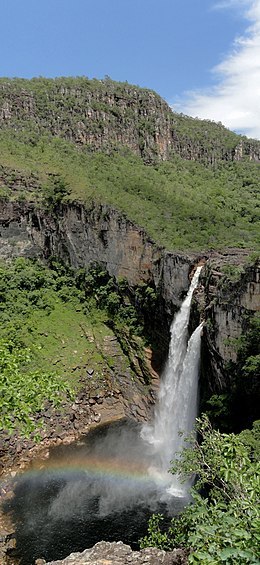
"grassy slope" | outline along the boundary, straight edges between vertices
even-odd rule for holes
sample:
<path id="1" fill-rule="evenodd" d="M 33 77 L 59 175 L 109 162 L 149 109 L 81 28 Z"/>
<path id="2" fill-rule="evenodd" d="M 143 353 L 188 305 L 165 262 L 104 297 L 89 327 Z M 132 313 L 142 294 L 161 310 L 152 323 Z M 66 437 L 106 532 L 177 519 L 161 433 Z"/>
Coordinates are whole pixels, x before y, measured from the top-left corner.
<path id="1" fill-rule="evenodd" d="M 40 201 L 51 189 L 48 173 L 58 173 L 61 177 L 68 189 L 70 200 L 106 202 L 126 213 L 129 218 L 144 228 L 154 240 L 170 249 L 197 250 L 230 246 L 237 246 L 256 249 L 259 242 L 259 164 L 252 162 L 220 162 L 214 167 L 206 167 L 198 162 L 183 160 L 177 155 L 170 161 L 147 166 L 127 149 L 115 151 L 110 155 L 99 153 L 94 154 L 76 148 L 74 144 L 61 139 L 44 136 L 30 142 L 27 134 L 21 132 L 16 134 L 5 131 L 0 134 L 0 164 L 29 173 L 34 172 L 39 176 L 41 188 L 37 194 L 15 193 L 16 198 L 28 198 Z M 5 185 L 0 191 L 12 198 L 11 193 Z"/>
<path id="2" fill-rule="evenodd" d="M 60 266 L 58 271 L 49 269 L 38 263 L 23 259 L 18 259 L 11 264 L 0 264 L 0 348 L 7 343 L 14 358 L 10 358 L 6 366 L 10 365 L 10 374 L 5 374 L 5 362 L 2 357 L 0 364 L 0 375 L 1 389 L 4 393 L 0 400 L 0 406 L 3 418 L 6 408 L 9 415 L 20 411 L 18 404 L 21 391 L 21 411 L 34 405 L 38 393 L 48 400 L 51 391 L 48 386 L 48 381 L 55 381 L 56 391 L 63 390 L 68 384 L 69 390 L 77 390 L 80 378 L 88 376 L 87 369 L 93 369 L 94 373 L 89 379 L 89 388 L 93 391 L 110 388 L 111 384 L 111 367 L 115 365 L 115 359 L 111 359 L 104 346 L 107 338 L 116 336 L 107 324 L 107 316 L 104 310 L 97 309 L 93 300 L 86 301 L 84 292 L 78 289 L 74 284 L 75 274 L 71 275 Z M 11 365 L 25 348 L 30 348 L 30 363 L 23 361 L 18 371 Z M 129 365 L 129 360 L 121 350 L 120 358 L 117 359 L 118 369 L 123 372 Z M 32 393 L 29 400 L 23 400 L 26 389 L 26 378 L 31 379 Z M 38 374 L 47 376 L 40 378 L 38 391 L 36 383 Z M 5 424 L 0 417 L 0 427 Z M 25 418 L 27 429 L 29 421 Z"/>
<path id="3" fill-rule="evenodd" d="M 101 313 L 94 311 L 88 315 L 85 314 L 79 304 L 65 303 L 59 299 L 55 299 L 55 303 L 52 310 L 48 315 L 40 310 L 35 310 L 29 315 L 26 326 L 22 330 L 21 335 L 22 339 L 30 348 L 34 349 L 34 360 L 32 364 L 33 368 L 40 367 L 44 370 L 52 370 L 55 368 L 60 374 L 76 383 L 78 379 L 85 371 L 86 367 L 90 367 L 94 368 L 96 377 L 99 372 L 99 368 L 103 366 L 103 358 L 96 346 L 96 341 L 102 344 L 105 336 L 109 336 L 114 334 L 106 327 L 104 317 Z"/>
<path id="4" fill-rule="evenodd" d="M 105 337 L 114 336 L 113 332 L 107 325 L 107 316 L 104 311 L 97 309 L 93 301 L 86 302 L 84 292 L 79 290 L 75 285 L 73 280 L 75 275 L 63 274 L 40 264 L 21 258 L 7 265 L 0 263 L 0 308 L 1 312 L 0 327 L 1 338 L 14 340 L 31 349 L 33 356 L 31 368 L 46 371 L 56 369 L 65 379 L 69 379 L 76 383 L 78 379 L 85 370 L 87 366 L 95 369 L 95 375 L 101 377 L 101 368 L 104 364 L 103 343 Z M 64 270 L 60 265 L 59 270 Z M 109 359 L 104 360 L 109 364 Z"/>

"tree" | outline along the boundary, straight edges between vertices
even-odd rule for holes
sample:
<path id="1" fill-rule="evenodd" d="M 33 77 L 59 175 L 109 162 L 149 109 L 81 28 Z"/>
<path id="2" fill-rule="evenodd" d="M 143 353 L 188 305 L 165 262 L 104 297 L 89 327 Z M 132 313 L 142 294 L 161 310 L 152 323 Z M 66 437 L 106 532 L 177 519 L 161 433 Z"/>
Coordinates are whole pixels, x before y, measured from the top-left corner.
<path id="1" fill-rule="evenodd" d="M 171 470 L 185 480 L 193 474 L 197 477 L 193 492 L 193 503 L 189 505 L 179 517 L 173 518 L 170 527 L 167 532 L 163 532 L 160 522 L 162 523 L 162 516 L 153 517 L 149 524 L 148 534 L 141 542 L 142 548 L 151 545 L 167 549 L 175 546 L 188 547 L 191 551 L 188 560 L 190 564 L 219 565 L 223 563 L 240 565 L 244 564 L 259 565 L 257 554 L 260 538 L 260 520 L 258 508 L 260 489 L 259 472 L 260 466 L 252 456 L 252 444 L 249 449 L 239 435 L 222 433 L 212 428 L 207 417 L 203 416 L 198 422 L 198 439 L 192 438 L 192 445 L 183 450 L 180 460 L 176 461 Z"/>

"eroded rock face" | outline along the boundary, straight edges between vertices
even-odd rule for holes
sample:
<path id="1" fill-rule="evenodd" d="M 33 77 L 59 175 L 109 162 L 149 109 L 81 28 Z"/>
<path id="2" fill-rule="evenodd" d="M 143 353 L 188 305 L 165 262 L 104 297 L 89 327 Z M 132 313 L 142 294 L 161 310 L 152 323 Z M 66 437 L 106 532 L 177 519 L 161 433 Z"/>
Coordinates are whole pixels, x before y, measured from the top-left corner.
<path id="1" fill-rule="evenodd" d="M 32 203 L 9 202 L 2 200 L 0 204 L 0 258 L 6 259 L 18 256 L 49 258 L 52 254 L 75 268 L 86 267 L 95 262 L 103 265 L 111 276 L 126 278 L 131 287 L 145 281 L 153 284 L 161 296 L 155 330 L 160 348 L 166 355 L 169 339 L 169 327 L 173 314 L 180 305 L 189 285 L 191 272 L 202 257 L 195 254 L 168 253 L 149 239 L 145 231 L 134 224 L 118 211 L 106 205 L 92 205 L 87 208 L 78 203 L 59 205 L 53 213 L 42 210 Z M 212 393 L 219 393 L 229 385 L 228 374 L 225 367 L 228 361 L 236 361 L 236 351 L 235 342 L 246 327 L 246 322 L 259 308 L 259 266 L 250 267 L 246 266 L 248 259 L 246 251 L 235 249 L 222 254 L 210 253 L 203 259 L 208 261 L 202 275 L 202 285 L 196 292 L 200 306 L 200 316 L 206 320 L 203 341 L 203 378 Z M 237 281 L 227 286 L 222 284 L 225 277 L 224 269 L 228 264 L 242 270 Z M 198 314 L 193 321 L 193 329 L 199 321 Z"/>
<path id="2" fill-rule="evenodd" d="M 25 129 L 29 126 L 36 137 L 39 133 L 64 138 L 75 143 L 79 146 L 86 146 L 93 151 L 101 150 L 109 153 L 114 148 L 125 146 L 148 162 L 169 159 L 174 152 L 189 160 L 199 160 L 206 163 L 215 163 L 219 160 L 240 160 L 246 156 L 251 160 L 260 161 L 260 145 L 258 141 L 242 138 L 227 130 L 220 124 L 207 123 L 174 113 L 165 101 L 155 92 L 124 83 L 117 83 L 110 80 L 90 80 L 83 77 L 79 79 L 64 79 L 2 80 L 0 84 L 0 125 L 2 129 L 8 128 Z M 201 124 L 204 124 L 202 133 Z"/>
<path id="3" fill-rule="evenodd" d="M 191 255 L 168 253 L 149 239 L 144 230 L 134 224 L 118 211 L 106 205 L 93 205 L 87 208 L 80 204 L 61 205 L 55 209 L 55 213 L 51 213 L 38 209 L 32 204 L 2 201 L 0 205 L 0 258 L 6 259 L 19 256 L 47 258 L 52 255 L 57 256 L 75 268 L 86 267 L 96 262 L 105 266 L 111 276 L 120 277 L 125 277 L 130 285 L 135 285 L 141 282 L 152 282 L 159 290 L 165 302 L 179 307 L 182 293 L 186 291 L 189 285 L 189 274 L 192 266 L 197 259 L 195 253 Z"/>
<path id="4" fill-rule="evenodd" d="M 93 151 L 101 150 L 110 151 L 114 147 L 119 145 L 128 147 L 141 156 L 148 162 L 158 158 L 163 160 L 168 158 L 170 153 L 172 136 L 171 125 L 171 110 L 165 101 L 154 92 L 129 85 L 116 84 L 112 82 L 92 81 L 82 79 L 80 84 L 72 79 L 70 85 L 65 82 L 47 80 L 42 93 L 30 87 L 30 81 L 17 82 L 9 81 L 0 85 L 0 128 L 10 127 L 15 121 L 16 127 L 21 128 L 30 121 L 34 131 L 43 133 L 47 131 L 53 135 L 68 139 L 80 146 L 88 145 Z"/>
<path id="5" fill-rule="evenodd" d="M 106 205 L 93 205 L 86 208 L 80 204 L 61 204 L 52 214 L 38 208 L 33 204 L 2 201 L 0 205 L 0 258 L 6 259 L 18 256 L 47 258 L 53 255 L 58 257 L 74 268 L 85 267 L 96 262 L 105 266 L 111 276 L 126 278 L 130 286 L 145 282 L 153 283 L 160 295 L 162 312 L 157 312 L 161 319 L 166 316 L 165 327 L 166 334 L 174 311 L 180 306 L 184 293 L 188 290 L 190 273 L 201 257 L 193 253 L 188 255 L 167 252 L 149 239 L 145 231 L 134 224 L 118 211 Z M 205 317 L 207 323 L 206 336 L 206 345 L 209 351 L 208 361 L 211 365 L 210 372 L 214 375 L 216 386 L 221 388 L 221 375 L 225 374 L 224 365 L 228 360 L 236 361 L 236 352 L 233 341 L 241 335 L 245 318 L 259 309 L 259 267 L 247 267 L 237 282 L 226 287 L 218 283 L 224 278 L 223 267 L 232 263 L 242 268 L 248 259 L 246 251 L 231 250 L 225 254 L 209 254 L 206 268 L 202 277 L 205 288 L 201 290 L 201 315 Z"/>
<path id="6" fill-rule="evenodd" d="M 128 564 L 137 565 L 183 565 L 187 563 L 187 555 L 185 551 L 177 549 L 170 552 L 166 552 L 155 548 L 149 548 L 142 550 L 139 552 L 131 550 L 130 546 L 126 545 L 121 542 L 115 542 L 111 543 L 102 541 L 98 543 L 92 548 L 88 549 L 81 553 L 76 553 L 72 554 L 63 560 L 49 562 L 49 565 L 85 565 L 89 564 L 94 565 L 124 565 Z M 39 560 L 37 565 L 41 565 L 46 562 Z"/>
<path id="7" fill-rule="evenodd" d="M 74 268 L 88 267 L 96 263 L 103 266 L 113 278 L 125 277 L 131 289 L 141 283 L 149 283 L 157 290 L 160 298 L 154 328 L 159 356 L 155 366 L 159 369 L 167 354 L 169 339 L 169 326 L 175 311 L 179 308 L 190 283 L 189 276 L 193 265 L 197 263 L 200 257 L 195 254 L 169 253 L 154 243 L 147 235 L 145 231 L 126 218 L 123 214 L 107 205 L 92 205 L 85 207 L 80 203 L 58 205 L 53 212 L 44 211 L 33 203 L 2 201 L 0 203 L 0 259 L 10 259 L 18 256 L 43 258 L 47 259 L 52 256 L 57 257 Z"/>
<path id="8" fill-rule="evenodd" d="M 237 342 L 243 332 L 247 329 L 249 321 L 256 311 L 260 311 L 260 267 L 258 263 L 248 266 L 247 261 L 248 257 L 245 252 L 237 250 L 235 254 L 212 258 L 205 269 L 205 283 L 204 302 L 206 326 L 203 342 L 206 362 L 204 368 L 211 391 L 218 393 L 226 389 L 229 383 L 227 366 L 229 362 L 236 362 L 238 349 Z M 233 282 L 225 279 L 224 266 L 232 264 L 234 272 L 238 272 L 237 279 Z"/>

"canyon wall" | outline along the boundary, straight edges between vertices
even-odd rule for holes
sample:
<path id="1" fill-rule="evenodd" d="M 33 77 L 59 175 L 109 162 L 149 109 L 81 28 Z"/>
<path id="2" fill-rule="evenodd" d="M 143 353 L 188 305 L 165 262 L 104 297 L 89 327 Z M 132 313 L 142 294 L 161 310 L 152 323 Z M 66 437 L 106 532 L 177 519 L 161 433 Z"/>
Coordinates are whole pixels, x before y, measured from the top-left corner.
<path id="1" fill-rule="evenodd" d="M 2 200 L 0 204 L 0 258 L 7 259 L 18 256 L 48 258 L 55 256 L 75 268 L 86 267 L 96 262 L 104 266 L 111 276 L 126 278 L 131 288 L 143 282 L 148 282 L 156 288 L 160 297 L 158 319 L 154 321 L 158 337 L 167 351 L 170 324 L 173 314 L 180 305 L 184 295 L 188 288 L 192 272 L 201 259 L 206 264 L 202 272 L 201 285 L 194 296 L 193 325 L 197 325 L 199 316 L 206 321 L 203 339 L 203 358 L 202 377 L 210 393 L 221 392 L 228 387 L 228 372 L 226 368 L 229 361 L 236 361 L 236 341 L 247 326 L 248 320 L 259 309 L 260 277 L 258 264 L 248 266 L 247 252 L 238 249 L 224 253 L 213 252 L 206 255 L 193 254 L 169 253 L 149 239 L 145 232 L 117 211 L 106 205 L 92 205 L 87 208 L 80 204 L 59 204 L 54 210 L 47 212 L 32 203 L 21 203 Z M 237 269 L 238 276 L 235 282 L 226 282 L 225 268 L 231 264 Z"/>
<path id="2" fill-rule="evenodd" d="M 258 262 L 250 265 L 246 252 L 237 250 L 218 258 L 217 256 L 210 258 L 206 265 L 202 279 L 204 283 L 203 308 L 206 322 L 203 343 L 203 352 L 204 362 L 202 368 L 202 377 L 210 393 L 226 392 L 231 384 L 229 373 L 230 363 L 236 363 L 241 335 L 247 331 L 252 316 L 260 310 L 260 266 Z M 234 272 L 233 281 L 225 275 L 225 267 L 231 264 Z"/>
<path id="3" fill-rule="evenodd" d="M 255 161 L 260 161 L 260 142 L 242 137 L 228 130 L 221 124 L 195 119 L 175 113 L 161 97 L 153 91 L 124 83 L 118 83 L 108 79 L 102 80 L 82 78 L 38 79 L 0 79 L 0 128 L 4 130 L 11 128 L 17 132 L 22 131 L 23 139 L 35 144 L 40 134 L 49 135 L 66 139 L 90 151 L 102 150 L 108 152 L 123 146 L 127 147 L 143 158 L 147 163 L 159 160 L 167 160 L 175 153 L 188 160 L 198 160 L 204 163 L 214 164 L 220 160 L 240 160 L 245 157 Z"/>
<path id="4" fill-rule="evenodd" d="M 137 285 L 141 282 L 150 282 L 158 289 L 170 312 L 180 305 L 183 294 L 189 286 L 189 275 L 192 265 L 197 261 L 197 256 L 174 253 L 168 253 L 148 238 L 144 230 L 135 225 L 122 214 L 106 205 L 93 205 L 87 208 L 80 204 L 62 204 L 56 207 L 54 212 L 48 212 L 38 208 L 33 204 L 6 201 L 2 200 L 0 204 L 0 258 L 5 259 L 18 256 L 48 258 L 54 255 L 75 268 L 86 267 L 94 263 L 102 264 L 108 271 L 111 276 L 126 278 L 131 286 Z"/>

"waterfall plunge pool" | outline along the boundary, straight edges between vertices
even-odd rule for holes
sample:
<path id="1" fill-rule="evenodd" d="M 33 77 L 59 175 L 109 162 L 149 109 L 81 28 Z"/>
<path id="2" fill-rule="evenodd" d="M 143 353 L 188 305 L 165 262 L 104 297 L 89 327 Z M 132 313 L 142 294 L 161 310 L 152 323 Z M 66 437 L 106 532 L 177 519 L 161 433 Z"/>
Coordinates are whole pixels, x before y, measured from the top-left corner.
<path id="1" fill-rule="evenodd" d="M 135 549 L 139 548 L 138 540 L 146 534 L 148 519 L 156 511 L 168 516 L 168 522 L 173 515 L 179 514 L 187 502 L 187 498 L 176 498 L 168 493 L 171 482 L 171 474 L 161 475 L 158 470 L 149 471 L 152 461 L 147 445 L 141 438 L 139 425 L 127 419 L 109 424 L 99 426 L 78 441 L 70 445 L 51 448 L 48 461 L 36 460 L 28 471 L 16 479 L 13 498 L 5 504 L 4 512 L 10 512 L 15 527 L 16 547 L 12 555 L 22 565 L 33 565 L 36 558 L 43 558 L 47 561 L 61 559 L 73 552 L 82 551 L 100 541 L 123 541 Z"/>
<path id="2" fill-rule="evenodd" d="M 198 266 L 194 275 L 188 293 L 172 323 L 169 355 L 161 382 L 158 401 L 153 421 L 141 427 L 137 423 L 125 420 L 96 428 L 80 441 L 69 446 L 52 449 L 47 463 L 35 462 L 30 471 L 18 478 L 14 490 L 14 497 L 5 505 L 5 511 L 10 513 L 16 528 L 16 554 L 22 565 L 33 565 L 35 559 L 42 557 L 48 561 L 60 559 L 75 551 L 82 551 L 100 541 L 123 541 L 131 545 L 133 549 L 138 548 L 138 540 L 146 533 L 148 518 L 156 511 L 170 517 L 179 513 L 188 502 L 187 487 L 183 486 L 168 471 L 171 459 L 184 446 L 179 434 L 181 430 L 186 436 L 193 428 L 197 410 L 197 393 L 200 353 L 200 341 L 203 323 L 198 326 L 188 341 L 188 325 L 193 292 L 198 284 L 202 266 Z"/>

